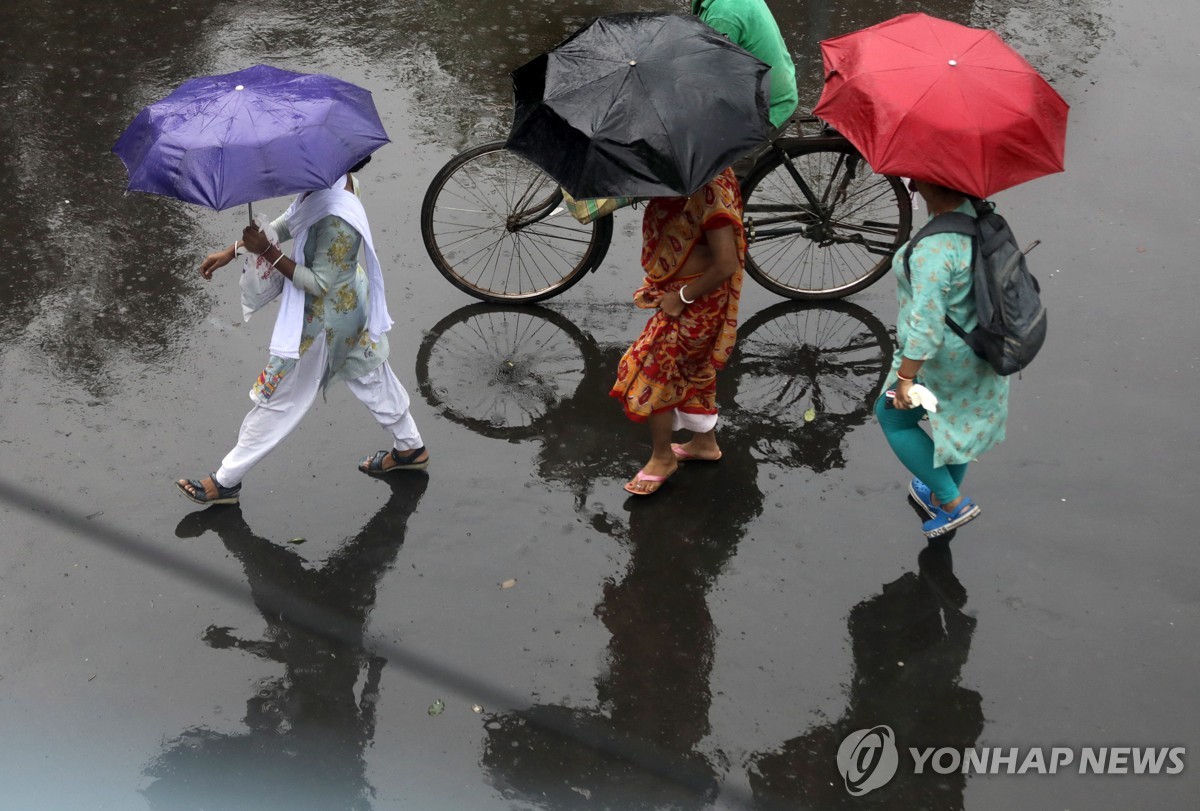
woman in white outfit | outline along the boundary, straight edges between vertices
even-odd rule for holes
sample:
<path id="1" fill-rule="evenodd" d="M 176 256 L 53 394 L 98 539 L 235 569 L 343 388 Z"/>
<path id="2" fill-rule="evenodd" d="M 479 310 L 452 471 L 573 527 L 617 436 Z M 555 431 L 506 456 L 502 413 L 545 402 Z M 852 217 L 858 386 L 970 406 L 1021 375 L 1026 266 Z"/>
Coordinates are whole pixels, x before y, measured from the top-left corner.
<path id="1" fill-rule="evenodd" d="M 271 226 L 281 242 L 294 241 L 289 257 L 255 225 L 246 226 L 241 240 L 247 250 L 264 257 L 286 278 L 267 365 L 249 392 L 254 405 L 243 421 L 236 446 L 226 455 L 218 471 L 202 479 L 179 479 L 176 484 L 181 493 L 194 502 L 207 505 L 239 503 L 242 478 L 298 425 L 303 416 L 329 385 L 342 380 L 393 437 L 392 446 L 360 461 L 360 470 L 371 475 L 428 468 L 429 456 L 409 410 L 409 396 L 386 362 L 389 350 L 386 334 L 392 323 L 386 308 L 382 276 L 353 173 L 370 161 L 367 157 L 330 189 L 303 193 Z M 206 257 L 199 270 L 205 280 L 236 257 L 238 243 Z M 357 264 L 361 247 L 367 270 Z"/>

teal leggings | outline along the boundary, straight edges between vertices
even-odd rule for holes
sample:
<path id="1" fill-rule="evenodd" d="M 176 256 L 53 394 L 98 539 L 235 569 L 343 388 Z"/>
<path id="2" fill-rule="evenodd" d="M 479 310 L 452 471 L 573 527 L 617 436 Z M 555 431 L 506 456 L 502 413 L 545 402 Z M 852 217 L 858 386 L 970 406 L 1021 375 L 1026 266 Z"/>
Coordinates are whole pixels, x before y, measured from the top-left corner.
<path id="1" fill-rule="evenodd" d="M 937 467 L 933 465 L 934 443 L 930 436 L 917 425 L 926 412 L 924 408 L 900 409 L 883 407 L 887 398 L 881 395 L 875 405 L 875 413 L 892 450 L 906 468 L 929 487 L 942 505 L 959 497 L 959 488 L 966 474 L 967 463 L 953 464 Z"/>

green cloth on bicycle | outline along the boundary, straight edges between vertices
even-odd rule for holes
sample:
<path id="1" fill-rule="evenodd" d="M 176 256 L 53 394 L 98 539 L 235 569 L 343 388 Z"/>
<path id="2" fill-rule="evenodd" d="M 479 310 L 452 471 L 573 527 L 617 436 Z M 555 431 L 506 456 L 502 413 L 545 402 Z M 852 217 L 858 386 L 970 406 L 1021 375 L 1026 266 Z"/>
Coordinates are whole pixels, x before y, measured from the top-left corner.
<path id="1" fill-rule="evenodd" d="M 772 67 L 769 74 L 771 94 L 769 116 L 772 126 L 781 127 L 793 113 L 798 103 L 798 97 L 794 63 L 771 11 L 764 0 L 692 0 L 691 12 L 704 22 L 764 62 Z"/>
<path id="2" fill-rule="evenodd" d="M 972 239 L 962 234 L 934 234 L 919 241 L 910 256 L 911 282 L 906 276 L 904 258 L 912 243 L 905 243 L 894 255 L 892 267 L 896 282 L 899 311 L 896 328 L 897 346 L 888 380 L 893 386 L 903 357 L 924 361 L 916 380 L 938 397 L 937 413 L 928 413 L 933 443 L 932 467 L 968 463 L 1005 439 L 1009 378 L 997 375 L 988 362 L 979 358 L 945 322 L 947 315 L 969 332 L 978 324 L 972 282 Z M 972 216 L 976 214 L 969 200 L 955 210 Z"/>

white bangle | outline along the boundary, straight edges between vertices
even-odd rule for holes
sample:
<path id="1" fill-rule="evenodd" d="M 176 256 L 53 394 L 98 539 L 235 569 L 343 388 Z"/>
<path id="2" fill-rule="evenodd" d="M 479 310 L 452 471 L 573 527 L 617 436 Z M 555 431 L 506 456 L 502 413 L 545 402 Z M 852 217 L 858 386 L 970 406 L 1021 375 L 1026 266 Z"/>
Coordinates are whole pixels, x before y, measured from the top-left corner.
<path id="1" fill-rule="evenodd" d="M 695 299 L 690 299 L 686 298 L 683 291 L 686 288 L 686 284 L 677 291 L 679 296 L 681 300 L 685 305 L 689 305 L 694 303 Z"/>
<path id="2" fill-rule="evenodd" d="M 284 253 L 280 247 L 276 246 L 269 246 L 274 247 L 280 252 L 279 255 L 274 262 L 271 263 L 271 267 L 275 268 L 280 260 L 284 257 Z"/>

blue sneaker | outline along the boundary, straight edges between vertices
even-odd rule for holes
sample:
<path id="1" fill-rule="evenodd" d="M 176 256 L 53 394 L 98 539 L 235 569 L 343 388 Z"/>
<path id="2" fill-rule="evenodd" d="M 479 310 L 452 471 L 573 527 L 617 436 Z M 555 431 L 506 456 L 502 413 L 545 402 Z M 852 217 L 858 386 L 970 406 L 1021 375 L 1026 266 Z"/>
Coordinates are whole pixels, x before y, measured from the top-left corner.
<path id="1" fill-rule="evenodd" d="M 968 497 L 964 497 L 962 502 L 953 513 L 948 513 L 939 506 L 935 508 L 937 514 L 923 524 L 923 530 L 927 538 L 931 539 L 939 537 L 952 531 L 978 517 L 982 510 Z"/>
<path id="2" fill-rule="evenodd" d="M 918 478 L 914 478 L 910 481 L 908 491 L 910 495 L 924 510 L 930 519 L 936 517 L 937 511 L 937 506 L 933 503 L 931 489 Z"/>

